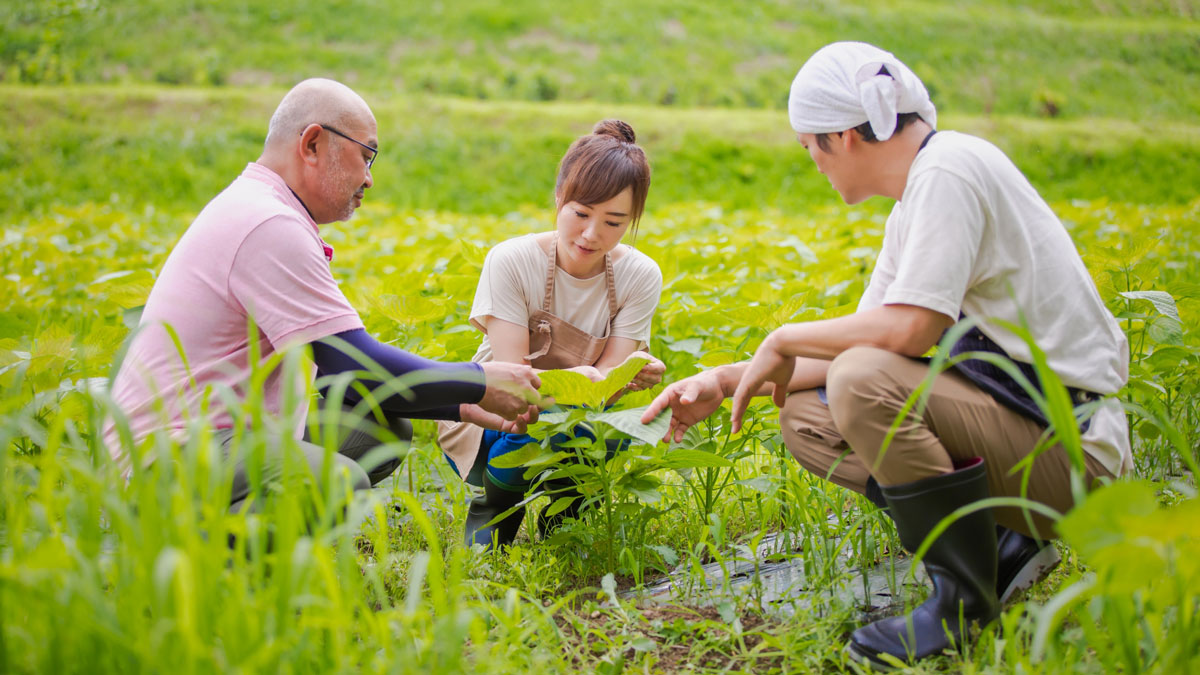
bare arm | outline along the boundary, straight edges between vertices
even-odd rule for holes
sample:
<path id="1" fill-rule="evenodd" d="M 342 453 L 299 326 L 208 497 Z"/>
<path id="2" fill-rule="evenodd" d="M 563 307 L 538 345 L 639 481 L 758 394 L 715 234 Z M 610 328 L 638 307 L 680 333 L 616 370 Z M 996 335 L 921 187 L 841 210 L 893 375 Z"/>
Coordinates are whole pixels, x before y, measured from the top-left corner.
<path id="1" fill-rule="evenodd" d="M 795 367 L 791 379 L 788 384 L 787 391 L 792 392 L 813 389 L 824 385 L 830 361 L 816 358 L 797 357 Z M 727 398 L 733 396 L 744 372 L 750 362 L 746 361 L 719 367 L 713 369 L 717 375 L 723 397 Z M 755 392 L 754 396 L 766 396 L 773 394 L 773 386 L 765 383 Z"/>
<path id="2" fill-rule="evenodd" d="M 529 364 L 525 357 L 530 353 L 529 332 L 527 327 L 494 317 L 489 317 L 486 326 L 486 331 L 493 354 L 493 360 L 511 363 Z M 568 369 L 581 373 L 593 380 L 602 379 L 603 375 L 591 364 L 584 364 Z M 535 369 L 535 372 L 542 372 L 542 369 Z M 609 354 L 607 348 L 604 355 Z M 600 361 L 604 360 L 603 354 Z"/>
<path id="3" fill-rule="evenodd" d="M 925 353 L 953 322 L 951 318 L 928 309 L 905 305 L 891 305 L 839 318 L 785 326 L 773 332 L 758 350 L 754 360 L 715 368 L 670 385 L 652 403 L 641 420 L 648 422 L 669 406 L 673 412 L 672 427 L 667 437 L 679 440 L 687 428 L 710 415 L 724 399 L 741 392 L 741 398 L 735 401 L 735 424 L 740 424 L 741 414 L 753 396 L 773 395 L 781 406 L 786 393 L 823 386 L 831 359 L 852 346 L 867 345 L 915 356 Z"/>
<path id="4" fill-rule="evenodd" d="M 520 325 L 494 317 L 488 317 L 486 332 L 492 351 L 494 360 L 511 363 L 526 364 L 525 356 L 530 353 L 529 346 L 529 332 L 526 326 Z"/>
<path id="5" fill-rule="evenodd" d="M 593 380 L 603 379 L 609 372 L 635 354 L 652 359 L 650 363 L 639 373 L 634 382 L 634 389 L 650 388 L 659 382 L 666 367 L 660 361 L 643 352 L 637 352 L 637 341 L 628 338 L 613 337 L 608 340 L 605 349 L 595 364 L 584 364 L 568 369 L 583 374 Z M 529 336 L 527 327 L 496 318 L 491 316 L 487 323 L 487 333 L 492 350 L 494 360 L 515 363 L 527 363 L 524 357 L 529 353 Z M 542 372 L 536 368 L 534 372 Z"/>
<path id="6" fill-rule="evenodd" d="M 793 378 L 797 357 L 821 358 L 830 359 L 855 346 L 870 346 L 909 356 L 920 356 L 933 346 L 943 332 L 953 324 L 952 318 L 935 311 L 912 305 L 886 305 L 881 307 L 834 319 L 787 325 L 771 333 L 758 349 L 748 366 L 743 370 L 733 398 L 733 427 L 740 430 L 742 418 L 751 397 L 758 394 L 764 386 L 770 386 L 776 405 L 782 407 Z"/>
<path id="7" fill-rule="evenodd" d="M 897 304 L 883 306 L 839 318 L 786 325 L 773 332 L 764 343 L 768 342 L 784 356 L 821 358 L 830 360 L 849 348 L 857 346 L 871 346 L 907 356 L 921 356 L 936 344 L 942 333 L 955 322 L 951 317 L 923 307 Z"/>

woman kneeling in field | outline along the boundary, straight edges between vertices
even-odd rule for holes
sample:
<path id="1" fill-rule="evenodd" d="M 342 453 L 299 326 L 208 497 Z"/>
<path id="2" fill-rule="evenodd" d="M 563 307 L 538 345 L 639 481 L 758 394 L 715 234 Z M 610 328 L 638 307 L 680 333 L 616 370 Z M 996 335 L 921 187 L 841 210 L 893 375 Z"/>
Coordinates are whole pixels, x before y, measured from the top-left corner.
<path id="1" fill-rule="evenodd" d="M 555 188 L 556 230 L 509 239 L 493 248 L 486 257 L 469 319 L 485 336 L 472 361 L 528 363 L 538 370 L 571 369 L 596 381 L 634 355 L 651 359 L 626 390 L 648 389 L 659 382 L 665 369 L 662 363 L 642 351 L 648 343 L 653 316 L 662 288 L 662 275 L 655 261 L 620 240 L 630 228 L 635 232 L 645 205 L 650 179 L 650 167 L 630 125 L 609 119 L 597 124 L 592 134 L 576 139 L 561 161 Z M 525 468 L 504 469 L 493 466 L 496 459 L 536 440 L 527 435 L 487 430 L 468 423 L 439 422 L 439 442 L 449 462 L 466 482 L 483 488 L 483 494 L 473 499 L 466 518 L 466 545 L 502 546 L 513 542 L 524 516 L 523 506 L 495 523 L 488 524 L 523 500 L 530 483 L 524 478 Z M 542 535 L 580 507 L 577 499 L 572 507 L 552 518 L 539 517 L 538 528 Z M 590 434 L 580 426 L 575 432 L 582 436 Z"/>

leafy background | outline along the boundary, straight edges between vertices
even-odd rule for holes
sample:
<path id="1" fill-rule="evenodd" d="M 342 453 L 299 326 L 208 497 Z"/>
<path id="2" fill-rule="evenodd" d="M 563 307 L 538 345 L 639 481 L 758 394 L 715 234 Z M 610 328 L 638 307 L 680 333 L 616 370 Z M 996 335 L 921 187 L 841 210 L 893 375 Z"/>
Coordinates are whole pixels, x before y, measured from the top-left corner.
<path id="1" fill-rule="evenodd" d="M 200 208 L 258 154 L 270 113 L 287 87 L 304 76 L 329 75 L 357 87 L 378 115 L 382 150 L 366 205 L 354 219 L 323 230 L 337 250 L 333 269 L 373 334 L 436 359 L 467 359 L 479 338 L 464 322 L 484 253 L 500 239 L 549 228 L 554 167 L 569 142 L 606 116 L 631 121 L 654 164 L 654 186 L 636 245 L 661 264 L 666 282 L 650 349 L 668 364 L 667 380 L 748 356 L 768 331 L 786 322 L 849 313 L 868 278 L 889 203 L 844 207 L 793 140 L 783 111 L 789 80 L 808 54 L 832 39 L 860 39 L 884 45 L 925 78 L 940 109 L 940 126 L 984 135 L 1007 151 L 1059 214 L 1132 345 L 1131 381 L 1120 397 L 1131 407 L 1135 479 L 1096 494 L 1063 522 L 1063 567 L 1005 615 L 964 655 L 940 657 L 920 669 L 958 671 L 1185 672 L 1200 658 L 1194 457 L 1198 433 L 1197 327 L 1200 154 L 1200 9 L 1185 0 L 1058 2 L 642 2 L 220 3 L 155 0 L 116 3 L 15 0 L 0 7 L 0 181 L 5 187 L 0 263 L 0 670 L 8 671 L 515 671 L 834 671 L 850 668 L 840 650 L 846 632 L 876 611 L 839 592 L 899 549 L 890 526 L 859 498 L 806 476 L 780 445 L 772 407 L 764 401 L 745 435 L 730 435 L 722 412 L 683 448 L 641 445 L 593 468 L 607 491 L 605 508 L 542 545 L 525 535 L 503 556 L 487 556 L 460 546 L 467 490 L 449 474 L 426 424 L 382 500 L 356 507 L 360 528 L 340 526 L 330 514 L 313 530 L 304 525 L 305 506 L 288 494 L 259 519 L 223 512 L 218 467 L 202 434 L 152 473 L 123 484 L 94 440 L 96 378 L 105 378 L 168 250 Z M 732 565 L 774 531 L 803 542 L 771 553 L 805 572 L 797 615 L 785 619 L 750 597 L 717 588 L 646 605 L 615 596 L 669 570 L 695 587 L 701 564 Z M 269 522 L 276 534 L 270 551 L 255 532 Z M 920 597 L 920 586 L 903 586 L 897 598 Z"/>

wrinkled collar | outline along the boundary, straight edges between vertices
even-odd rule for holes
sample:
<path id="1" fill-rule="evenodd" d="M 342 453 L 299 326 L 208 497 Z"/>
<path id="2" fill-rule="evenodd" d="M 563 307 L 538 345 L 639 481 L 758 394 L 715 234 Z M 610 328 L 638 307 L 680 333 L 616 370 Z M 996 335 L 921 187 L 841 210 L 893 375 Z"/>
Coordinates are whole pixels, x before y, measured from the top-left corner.
<path id="1" fill-rule="evenodd" d="M 287 185 L 283 178 L 269 168 L 255 162 L 250 162 L 241 176 L 259 181 L 270 186 L 283 202 L 290 206 L 303 216 L 310 225 L 319 230 L 318 226 L 307 207 L 294 191 Z"/>
<path id="2" fill-rule="evenodd" d="M 290 206 L 305 218 L 317 233 L 327 261 L 331 262 L 333 257 L 333 248 L 324 241 L 319 235 L 319 227 L 305 203 L 300 198 L 286 183 L 283 178 L 269 168 L 255 162 L 250 162 L 241 176 L 251 179 L 257 180 L 270 186 L 281 200 Z"/>

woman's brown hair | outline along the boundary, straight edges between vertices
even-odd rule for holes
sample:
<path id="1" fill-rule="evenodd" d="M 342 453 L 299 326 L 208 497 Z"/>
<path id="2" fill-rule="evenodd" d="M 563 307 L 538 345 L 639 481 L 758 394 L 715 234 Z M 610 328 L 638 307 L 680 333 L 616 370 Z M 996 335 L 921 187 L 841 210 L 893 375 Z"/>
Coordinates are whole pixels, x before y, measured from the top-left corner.
<path id="1" fill-rule="evenodd" d="M 596 123 L 592 134 L 581 137 L 572 144 L 561 161 L 556 182 L 555 193 L 560 206 L 572 202 L 590 206 L 613 198 L 628 187 L 632 193 L 631 224 L 636 235 L 636 228 L 644 209 L 650 182 L 650 168 L 644 152 L 636 143 L 636 137 L 631 125 L 619 120 L 609 119 Z"/>

